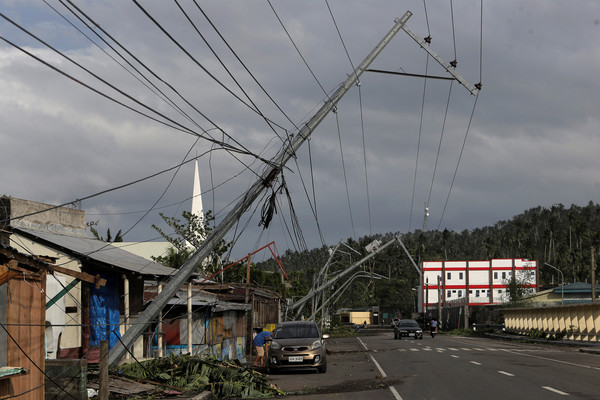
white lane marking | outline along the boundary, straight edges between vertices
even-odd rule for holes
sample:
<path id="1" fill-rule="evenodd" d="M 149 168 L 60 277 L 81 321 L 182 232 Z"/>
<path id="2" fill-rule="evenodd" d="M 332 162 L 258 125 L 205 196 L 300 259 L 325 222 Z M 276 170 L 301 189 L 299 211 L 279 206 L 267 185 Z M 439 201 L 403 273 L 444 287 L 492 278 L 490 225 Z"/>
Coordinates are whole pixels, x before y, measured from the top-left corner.
<path id="1" fill-rule="evenodd" d="M 411 348 L 410 351 L 414 351 L 415 352 L 420 350 L 416 348 L 415 348 Z"/>
<path id="2" fill-rule="evenodd" d="M 514 374 L 504 371 L 499 370 L 498 372 L 501 374 L 508 376 L 512 376 L 510 377 L 514 376 Z"/>
<path id="3" fill-rule="evenodd" d="M 387 377 L 387 375 L 383 370 L 379 364 L 375 359 L 371 353 L 370 356 L 370 357 L 378 369 L 381 374 L 381 375 L 383 378 Z"/>
<path id="4" fill-rule="evenodd" d="M 401 352 L 405 352 L 407 350 L 403 348 L 398 348 L 400 349 L 396 349 Z"/>
<path id="5" fill-rule="evenodd" d="M 458 351 L 458 349 L 457 348 L 449 347 L 448 350 L 454 351 Z"/>
<path id="6" fill-rule="evenodd" d="M 469 362 L 475 365 L 483 365 L 480 363 L 475 361 L 471 361 Z"/>
<path id="7" fill-rule="evenodd" d="M 543 386 L 541 387 L 545 389 L 561 395 L 565 395 L 568 396 L 569 394 L 553 388 L 548 386 Z"/>
<path id="8" fill-rule="evenodd" d="M 390 386 L 390 390 L 394 396 L 396 400 L 403 400 L 399 393 L 396 390 L 393 386 Z"/>
<path id="9" fill-rule="evenodd" d="M 432 351 L 432 348 L 428 347 L 422 349 L 425 351 Z"/>
<path id="10" fill-rule="evenodd" d="M 461 358 L 459 356 L 455 355 L 451 355 L 451 357 L 456 358 Z"/>
<path id="11" fill-rule="evenodd" d="M 377 368 L 381 374 L 383 378 L 387 377 L 387 375 L 383 369 L 381 367 L 372 354 L 370 354 L 370 357 Z M 391 392 L 395 398 L 397 400 L 403 400 L 402 398 L 393 386 L 389 386 Z M 357 337 L 358 340 L 364 348 L 366 350 L 368 350 L 368 348 L 365 344 L 361 339 Z"/>
<path id="12" fill-rule="evenodd" d="M 468 348 L 464 348 L 464 347 L 459 350 L 467 351 L 470 351 L 472 349 Z"/>
<path id="13" fill-rule="evenodd" d="M 357 339 L 361 344 L 364 348 L 366 350 L 368 350 L 367 346 L 366 346 L 362 340 L 358 337 L 357 338 Z"/>
<path id="14" fill-rule="evenodd" d="M 484 349 L 480 348 L 474 348 L 474 350 L 479 351 L 484 351 Z"/>
<path id="15" fill-rule="evenodd" d="M 526 354 L 519 351 L 509 350 L 511 349 L 507 349 L 504 351 L 514 354 L 523 355 L 521 356 L 536 358 L 563 364 L 580 367 L 590 369 L 600 370 L 600 367 L 593 367 L 591 366 L 578 364 L 560 360 L 553 359 L 545 357 L 530 354 Z"/>

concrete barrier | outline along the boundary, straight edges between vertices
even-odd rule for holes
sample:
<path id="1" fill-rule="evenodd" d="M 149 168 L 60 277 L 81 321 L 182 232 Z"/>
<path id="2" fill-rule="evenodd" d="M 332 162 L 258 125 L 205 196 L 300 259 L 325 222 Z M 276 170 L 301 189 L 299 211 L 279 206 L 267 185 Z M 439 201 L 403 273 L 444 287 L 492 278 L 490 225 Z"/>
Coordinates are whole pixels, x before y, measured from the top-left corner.
<path id="1" fill-rule="evenodd" d="M 568 305 L 534 308 L 525 308 L 503 309 L 506 330 L 520 333 L 527 334 L 533 331 L 538 331 L 544 334 L 571 340 L 598 342 L 600 341 L 600 303 L 589 304 Z"/>

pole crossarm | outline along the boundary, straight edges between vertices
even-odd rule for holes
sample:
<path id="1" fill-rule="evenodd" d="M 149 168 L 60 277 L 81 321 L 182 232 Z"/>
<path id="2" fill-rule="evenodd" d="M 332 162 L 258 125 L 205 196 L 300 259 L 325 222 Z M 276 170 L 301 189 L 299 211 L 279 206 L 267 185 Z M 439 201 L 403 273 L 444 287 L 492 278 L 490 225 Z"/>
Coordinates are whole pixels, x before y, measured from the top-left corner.
<path id="1" fill-rule="evenodd" d="M 391 29 L 355 70 L 292 139 L 289 143 L 283 146 L 275 157 L 269 162 L 270 168 L 266 169 L 245 194 L 210 234 L 191 257 L 183 265 L 165 286 L 162 292 L 148 306 L 139 316 L 136 322 L 123 336 L 120 342 L 115 345 L 109 352 L 109 365 L 113 366 L 117 364 L 129 348 L 161 311 L 184 283 L 190 278 L 195 271 L 224 237 L 234 226 L 264 190 L 271 186 L 280 173 L 287 162 L 293 157 L 304 142 L 309 139 L 311 134 L 338 102 L 357 81 L 359 77 L 369 66 L 411 16 L 411 12 L 407 11 L 401 19 L 395 18 L 395 24 Z"/>
<path id="2" fill-rule="evenodd" d="M 475 87 L 465 80 L 461 75 L 457 73 L 455 68 L 447 62 L 440 57 L 431 47 L 425 40 L 419 37 L 407 27 L 403 26 L 403 30 L 437 61 L 441 66 L 445 68 L 447 72 L 451 74 L 456 80 L 468 90 L 471 94 L 476 95 L 479 93 L 479 89 Z"/>

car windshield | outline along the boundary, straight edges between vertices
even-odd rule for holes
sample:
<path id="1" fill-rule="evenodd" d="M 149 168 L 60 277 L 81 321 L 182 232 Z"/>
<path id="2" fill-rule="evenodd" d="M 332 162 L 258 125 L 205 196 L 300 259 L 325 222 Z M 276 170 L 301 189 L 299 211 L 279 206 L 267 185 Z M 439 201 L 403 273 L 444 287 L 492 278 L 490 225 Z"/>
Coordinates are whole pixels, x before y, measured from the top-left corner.
<path id="1" fill-rule="evenodd" d="M 274 339 L 303 338 L 318 338 L 319 334 L 316 325 L 312 324 L 288 324 L 275 329 L 273 336 Z"/>
<path id="2" fill-rule="evenodd" d="M 419 327 L 418 323 L 415 321 L 400 321 L 398 325 L 398 326 L 403 327 Z"/>

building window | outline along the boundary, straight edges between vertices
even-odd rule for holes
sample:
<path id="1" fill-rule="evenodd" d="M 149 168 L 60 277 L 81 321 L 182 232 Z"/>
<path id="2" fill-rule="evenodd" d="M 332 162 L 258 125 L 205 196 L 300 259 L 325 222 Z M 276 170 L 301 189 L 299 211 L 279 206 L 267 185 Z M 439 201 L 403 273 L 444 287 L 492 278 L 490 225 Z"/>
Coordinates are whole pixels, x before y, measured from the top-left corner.
<path id="1" fill-rule="evenodd" d="M 497 281 L 498 277 L 498 273 L 496 272 L 494 272 L 494 279 L 496 279 Z"/>
<path id="2" fill-rule="evenodd" d="M 502 272 L 502 278 L 503 280 L 506 279 L 506 272 Z"/>
<path id="3" fill-rule="evenodd" d="M 459 275 L 459 279 L 461 279 L 462 281 L 463 277 L 463 272 L 460 272 Z"/>
<path id="4" fill-rule="evenodd" d="M 458 297 L 462 297 L 462 290 L 458 290 Z"/>
<path id="5" fill-rule="evenodd" d="M 451 278 L 451 274 L 449 271 L 447 274 L 447 279 L 450 280 Z"/>
<path id="6" fill-rule="evenodd" d="M 451 297 L 451 290 L 448 290 L 447 293 L 447 298 Z"/>
<path id="7" fill-rule="evenodd" d="M 469 290 L 469 294 L 472 294 L 474 292 L 471 290 Z"/>
<path id="8" fill-rule="evenodd" d="M 480 293 L 480 291 L 478 290 L 476 290 L 475 295 L 477 297 L 479 297 Z"/>

